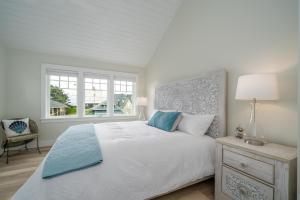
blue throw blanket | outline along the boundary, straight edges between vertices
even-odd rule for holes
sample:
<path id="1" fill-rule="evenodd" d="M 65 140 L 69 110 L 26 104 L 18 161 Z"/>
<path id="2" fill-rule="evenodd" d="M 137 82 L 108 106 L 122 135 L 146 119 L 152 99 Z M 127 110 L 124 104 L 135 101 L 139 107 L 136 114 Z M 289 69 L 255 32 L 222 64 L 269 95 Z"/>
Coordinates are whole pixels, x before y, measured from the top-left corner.
<path id="1" fill-rule="evenodd" d="M 59 175 L 76 170 L 82 169 L 102 162 L 102 155 L 100 145 L 97 138 L 93 124 L 85 124 L 83 125 L 79 125 L 73 126 L 69 128 L 61 135 L 52 148 L 49 153 L 44 164 L 42 175 L 43 178 L 48 178 Z"/>

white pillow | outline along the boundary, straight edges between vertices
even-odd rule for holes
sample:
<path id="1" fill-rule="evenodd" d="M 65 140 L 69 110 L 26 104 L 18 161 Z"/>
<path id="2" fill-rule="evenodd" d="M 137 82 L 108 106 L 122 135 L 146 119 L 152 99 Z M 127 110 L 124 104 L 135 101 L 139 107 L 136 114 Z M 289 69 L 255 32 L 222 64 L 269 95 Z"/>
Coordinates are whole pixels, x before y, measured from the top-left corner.
<path id="1" fill-rule="evenodd" d="M 173 125 L 172 130 L 173 131 L 175 131 L 177 128 L 179 124 L 182 119 L 182 113 L 181 113 L 176 120 Z"/>
<path id="2" fill-rule="evenodd" d="M 6 137 L 20 136 L 18 135 L 28 134 L 30 133 L 29 124 L 29 118 L 23 118 L 25 119 L 13 120 L 2 120 L 4 126 L 5 132 L 5 134 L 8 136 Z"/>
<path id="3" fill-rule="evenodd" d="M 214 118 L 214 115 L 204 115 L 198 114 L 194 115 L 185 113 L 182 113 L 182 118 L 178 126 L 178 130 L 192 135 L 198 136 L 202 136 L 206 133 L 212 122 Z"/>

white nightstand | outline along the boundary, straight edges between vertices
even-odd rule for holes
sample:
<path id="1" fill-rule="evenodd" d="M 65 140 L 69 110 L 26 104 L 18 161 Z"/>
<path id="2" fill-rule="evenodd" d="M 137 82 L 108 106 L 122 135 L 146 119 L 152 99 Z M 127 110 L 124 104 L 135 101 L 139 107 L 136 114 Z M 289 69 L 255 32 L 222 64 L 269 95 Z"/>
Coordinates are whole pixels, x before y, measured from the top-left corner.
<path id="1" fill-rule="evenodd" d="M 296 199 L 296 184 L 297 174 L 296 170 L 297 154 L 296 148 L 270 143 L 264 145 L 266 146 L 255 146 L 244 143 L 242 139 L 238 139 L 230 136 L 216 139 L 217 143 L 216 151 L 215 182 L 215 200 L 228 200 L 232 199 L 237 200 L 292 200 Z"/>

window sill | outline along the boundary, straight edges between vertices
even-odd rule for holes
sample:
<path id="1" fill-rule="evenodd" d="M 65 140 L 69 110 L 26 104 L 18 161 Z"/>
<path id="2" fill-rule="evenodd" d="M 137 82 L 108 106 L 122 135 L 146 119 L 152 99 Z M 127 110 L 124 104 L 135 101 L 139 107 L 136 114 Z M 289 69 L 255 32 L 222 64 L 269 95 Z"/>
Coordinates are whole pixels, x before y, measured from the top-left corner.
<path id="1" fill-rule="evenodd" d="M 56 118 L 45 118 L 39 120 L 43 123 L 62 122 L 87 122 L 91 121 L 104 122 L 116 121 L 127 120 L 138 120 L 138 116 L 134 115 L 135 116 L 122 116 L 104 117 L 84 117 L 80 118 L 78 117 L 74 117 Z"/>

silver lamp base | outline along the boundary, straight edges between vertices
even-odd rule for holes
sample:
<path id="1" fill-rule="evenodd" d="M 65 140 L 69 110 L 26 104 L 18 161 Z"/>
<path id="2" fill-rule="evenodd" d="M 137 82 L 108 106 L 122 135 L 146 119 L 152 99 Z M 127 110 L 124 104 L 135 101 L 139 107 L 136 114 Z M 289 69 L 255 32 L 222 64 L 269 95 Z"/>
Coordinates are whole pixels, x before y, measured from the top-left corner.
<path id="1" fill-rule="evenodd" d="M 256 146 L 264 146 L 264 141 L 260 139 L 256 138 L 245 138 L 244 141 L 245 143 Z"/>

